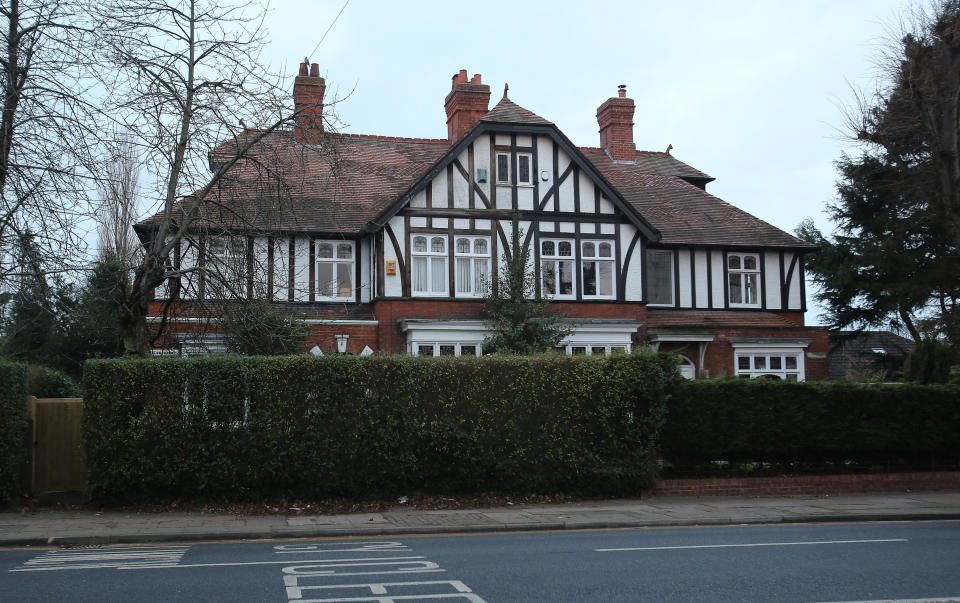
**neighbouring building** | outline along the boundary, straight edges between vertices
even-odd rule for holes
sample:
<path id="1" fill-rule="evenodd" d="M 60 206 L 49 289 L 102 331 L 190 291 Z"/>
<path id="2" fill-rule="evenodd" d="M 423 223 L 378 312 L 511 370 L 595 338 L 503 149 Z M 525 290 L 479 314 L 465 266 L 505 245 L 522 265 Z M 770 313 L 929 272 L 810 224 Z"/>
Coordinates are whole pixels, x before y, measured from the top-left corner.
<path id="1" fill-rule="evenodd" d="M 664 152 L 637 151 L 634 139 L 634 104 L 623 87 L 598 107 L 599 147 L 576 147 L 555 124 L 503 97 L 490 109 L 490 88 L 479 75 L 456 74 L 444 103 L 449 137 L 437 140 L 323 132 L 321 114 L 325 84 L 314 65 L 303 64 L 293 87 L 298 116 L 294 127 L 265 136 L 210 194 L 202 217 L 171 259 L 178 269 L 201 268 L 158 290 L 150 311 L 155 325 L 166 312 L 167 326 L 156 353 L 185 353 L 221 347 L 225 334 L 198 329 L 229 291 L 270 300 L 280 309 L 304 317 L 312 327 L 305 349 L 322 354 L 387 352 L 426 355 L 482 355 L 485 335 L 482 297 L 509 247 L 512 212 L 519 211 L 539 291 L 553 300 L 550 307 L 577 322 L 562 348 L 569 354 L 609 354 L 647 346 L 681 353 L 685 377 L 761 376 L 790 380 L 827 379 L 827 330 L 804 326 L 805 302 L 803 256 L 816 248 L 706 192 L 713 178 Z M 209 154 L 212 169 L 256 131 L 246 131 Z M 157 235 L 156 215 L 135 227 L 142 240 Z M 179 299 L 169 300 L 172 285 Z"/>
<path id="2" fill-rule="evenodd" d="M 905 360 L 915 345 L 915 341 L 888 331 L 837 331 L 830 334 L 829 368 L 828 372 L 830 380 L 847 380 L 864 381 L 881 380 L 885 381 L 897 378 L 897 374 L 902 368 Z"/>

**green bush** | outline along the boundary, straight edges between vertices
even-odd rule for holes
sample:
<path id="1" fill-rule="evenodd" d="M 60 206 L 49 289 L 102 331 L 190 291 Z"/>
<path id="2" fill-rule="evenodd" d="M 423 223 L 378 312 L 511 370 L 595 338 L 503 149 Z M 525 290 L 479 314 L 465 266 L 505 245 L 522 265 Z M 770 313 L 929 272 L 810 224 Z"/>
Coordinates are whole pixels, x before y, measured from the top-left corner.
<path id="1" fill-rule="evenodd" d="M 953 351 L 948 343 L 931 339 L 924 339 L 916 344 L 907 357 L 904 364 L 904 377 L 906 381 L 922 383 L 947 383 L 950 376 L 950 367 Z"/>
<path id="2" fill-rule="evenodd" d="M 392 496 L 405 493 L 556 492 L 634 494 L 656 482 L 654 445 L 664 417 L 667 392 L 678 381 L 675 357 L 643 353 L 606 358 L 552 356 L 522 357 L 446 358 L 322 356 L 252 357 L 229 356 L 179 359 L 121 359 L 88 361 L 84 371 L 85 406 L 83 430 L 89 471 L 88 496 L 102 502 L 129 502 L 181 498 L 227 500 Z"/>
<path id="3" fill-rule="evenodd" d="M 956 464 L 960 459 L 960 387 L 939 385 L 890 385 L 843 382 L 815 382 L 793 383 L 764 380 L 725 379 L 682 383 L 670 403 L 668 420 L 661 433 L 662 456 L 673 467 L 683 470 L 718 462 L 734 467 L 741 463 L 766 463 L 803 470 L 829 467 L 834 469 L 903 466 L 914 467 L 935 466 L 939 463 Z"/>
<path id="4" fill-rule="evenodd" d="M 26 378 L 27 369 L 25 365 L 0 360 L 0 506 L 21 494 L 21 472 L 23 465 L 28 426 Z"/>
<path id="5" fill-rule="evenodd" d="M 39 398 L 64 398 L 81 397 L 81 390 L 79 384 L 65 372 L 39 365 L 30 365 L 27 372 L 27 390 L 29 394 Z"/>

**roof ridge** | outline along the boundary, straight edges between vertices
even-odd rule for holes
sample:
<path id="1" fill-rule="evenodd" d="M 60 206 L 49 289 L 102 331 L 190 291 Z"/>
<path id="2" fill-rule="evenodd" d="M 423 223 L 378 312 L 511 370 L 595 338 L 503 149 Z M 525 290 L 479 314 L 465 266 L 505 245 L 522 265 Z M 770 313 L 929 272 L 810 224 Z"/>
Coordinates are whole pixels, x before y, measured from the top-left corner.
<path id="1" fill-rule="evenodd" d="M 429 143 L 440 142 L 450 144 L 450 139 L 423 138 L 390 136 L 368 134 L 346 133 L 338 132 L 336 136 L 356 138 L 364 138 L 377 140 L 394 141 L 407 142 L 405 141 L 418 142 L 431 142 Z"/>

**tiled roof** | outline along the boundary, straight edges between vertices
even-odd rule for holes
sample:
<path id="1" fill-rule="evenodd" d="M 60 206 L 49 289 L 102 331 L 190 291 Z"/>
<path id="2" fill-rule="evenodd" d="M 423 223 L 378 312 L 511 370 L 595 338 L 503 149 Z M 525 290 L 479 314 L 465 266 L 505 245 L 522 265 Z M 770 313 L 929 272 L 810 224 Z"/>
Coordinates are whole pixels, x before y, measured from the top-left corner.
<path id="1" fill-rule="evenodd" d="M 635 160 L 637 165 L 637 169 L 644 173 L 678 176 L 682 178 L 713 180 L 711 176 L 684 163 L 670 154 L 664 152 L 644 151 L 637 151 Z M 611 159 L 602 148 L 588 147 L 579 147 L 580 151 L 595 165 L 602 161 Z"/>
<path id="2" fill-rule="evenodd" d="M 417 182 L 451 147 L 450 141 L 346 134 L 330 134 L 321 145 L 305 145 L 295 142 L 291 130 L 273 132 L 258 143 L 252 152 L 258 159 L 240 161 L 207 197 L 215 203 L 205 203 L 198 227 L 222 227 L 250 231 L 250 224 L 265 230 L 296 232 L 358 234 L 368 222 L 381 215 Z M 589 147 L 578 149 L 615 190 L 644 220 L 660 232 L 664 244 L 776 246 L 798 248 L 811 246 L 683 180 L 711 178 L 666 153 L 637 152 L 635 163 L 613 161 L 603 150 Z M 553 126 L 550 122 L 504 98 L 482 118 L 482 122 Z M 247 131 L 211 152 L 211 164 L 231 155 L 230 150 L 260 132 Z M 159 223 L 160 213 L 138 224 L 140 233 Z"/>
<path id="3" fill-rule="evenodd" d="M 663 310 L 647 307 L 647 324 L 649 330 L 676 328 L 703 328 L 760 327 L 764 328 L 777 327 L 786 327 L 795 328 L 802 326 L 774 313 L 762 312 L 733 312 L 713 311 Z"/>
<path id="4" fill-rule="evenodd" d="M 833 380 L 861 377 L 871 370 L 887 372 L 910 352 L 915 345 L 915 341 L 900 336 L 888 331 L 841 331 L 831 333 L 831 346 L 828 363 L 829 377 Z"/>
<path id="5" fill-rule="evenodd" d="M 813 246 L 714 196 L 682 179 L 683 174 L 668 174 L 671 164 L 662 160 L 656 163 L 652 173 L 648 163 L 639 161 L 635 164 L 615 161 L 601 151 L 592 152 L 588 148 L 584 154 L 630 205 L 662 234 L 661 242 L 670 244 L 709 245 L 747 245 L 809 248 Z M 679 171 L 688 166 L 676 161 Z"/>
<path id="6" fill-rule="evenodd" d="M 526 124 L 547 125 L 553 125 L 551 122 L 516 104 L 509 99 L 505 95 L 497 105 L 480 119 L 480 121 L 498 123 Z"/>
<path id="7" fill-rule="evenodd" d="M 196 227 L 222 227 L 249 230 L 252 224 L 262 229 L 283 231 L 350 234 L 359 233 L 367 222 L 395 201 L 449 149 L 450 141 L 341 134 L 328 136 L 322 145 L 302 145 L 292 140 L 292 132 L 284 131 L 270 134 L 251 151 L 258 161 L 244 160 L 234 167 L 207 198 L 214 202 L 202 204 L 204 213 Z M 141 228 L 158 223 L 161 213 L 139 223 Z M 226 152 L 235 140 L 218 147 L 219 151 Z"/>

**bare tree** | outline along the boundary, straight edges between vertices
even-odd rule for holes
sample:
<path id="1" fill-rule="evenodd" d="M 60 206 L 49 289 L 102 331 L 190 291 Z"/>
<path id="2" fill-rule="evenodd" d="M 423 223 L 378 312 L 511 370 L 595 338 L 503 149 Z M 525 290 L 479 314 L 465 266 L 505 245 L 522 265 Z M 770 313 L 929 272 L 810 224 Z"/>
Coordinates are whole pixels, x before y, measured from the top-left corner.
<path id="1" fill-rule="evenodd" d="M 87 214 L 86 194 L 91 182 L 91 146 L 97 143 L 96 111 L 90 103 L 92 81 L 88 79 L 84 54 L 90 43 L 90 29 L 84 26 L 86 13 L 76 0 L 39 0 L 21 4 L 20 0 L 8 0 L 0 8 L 0 35 L 4 44 L 0 54 L 0 85 L 3 89 L 2 110 L 0 117 L 0 287 L 8 287 L 24 273 L 12 249 L 27 235 L 50 271 L 65 270 L 81 266 L 83 241 L 76 226 Z"/>
<path id="2" fill-rule="evenodd" d="M 157 176 L 151 195 L 156 208 L 143 259 L 135 269 L 133 281 L 124 293 L 119 321 L 124 350 L 129 354 L 146 354 L 150 345 L 146 319 L 153 290 L 166 282 L 174 283 L 169 299 L 176 299 L 179 277 L 186 275 L 175 267 L 170 254 L 184 240 L 203 229 L 256 228 L 252 219 L 235 210 L 223 190 L 237 172 L 247 172 L 248 181 L 270 187 L 272 169 L 264 159 L 270 148 L 268 138 L 300 115 L 288 109 L 280 77 L 271 73 L 259 61 L 265 41 L 262 27 L 263 7 L 253 2 L 227 7 L 217 0 L 116 0 L 105 2 L 96 12 L 108 69 L 104 88 L 113 91 L 107 110 L 129 134 L 146 171 Z M 240 298 L 247 292 L 227 275 L 221 284 Z"/>
<path id="3" fill-rule="evenodd" d="M 139 258 L 140 246 L 132 228 L 138 218 L 139 185 L 140 169 L 135 147 L 127 140 L 122 139 L 117 143 L 115 154 L 107 163 L 103 177 L 98 183 L 99 203 L 95 216 L 97 222 L 98 244 L 98 256 L 102 260 L 109 256 L 113 256 L 125 266 L 132 269 Z"/>

